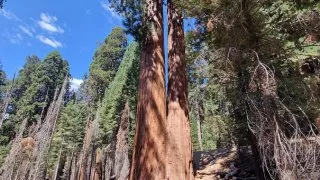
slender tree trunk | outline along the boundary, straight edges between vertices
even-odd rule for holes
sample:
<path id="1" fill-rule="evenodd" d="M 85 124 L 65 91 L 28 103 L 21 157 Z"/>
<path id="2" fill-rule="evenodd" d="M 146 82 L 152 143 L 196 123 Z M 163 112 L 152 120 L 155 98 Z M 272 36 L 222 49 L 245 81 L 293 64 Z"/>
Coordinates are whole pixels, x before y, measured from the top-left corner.
<path id="1" fill-rule="evenodd" d="M 105 179 L 111 179 L 111 177 L 113 177 L 112 171 L 113 173 L 114 159 L 114 150 L 115 148 L 114 141 L 112 141 L 111 144 L 108 145 L 105 151 L 105 167 L 104 171 L 105 175 Z"/>
<path id="2" fill-rule="evenodd" d="M 117 180 L 125 180 L 128 178 L 129 174 L 130 167 L 128 155 L 129 146 L 128 142 L 129 126 L 129 121 L 130 115 L 129 102 L 127 101 L 125 105 L 123 112 L 122 110 L 121 120 L 119 128 L 117 135 L 117 139 L 115 155 L 115 162 L 114 169 L 115 175 Z"/>
<path id="3" fill-rule="evenodd" d="M 61 157 L 62 151 L 62 143 L 59 151 L 58 161 L 57 161 L 53 176 L 52 180 L 56 180 L 57 179 L 59 170 Z"/>
<path id="4" fill-rule="evenodd" d="M 80 168 L 78 167 L 77 167 L 77 163 L 79 159 L 77 158 L 78 156 L 73 154 L 71 160 L 71 166 L 70 171 L 69 175 L 70 173 L 70 179 L 68 180 L 78 180 L 77 177 L 77 168 Z"/>
<path id="5" fill-rule="evenodd" d="M 144 180 L 160 180 L 165 179 L 166 149 L 166 111 L 165 92 L 164 69 L 163 16 L 162 0 L 147 0 L 144 4 L 144 13 L 143 20 L 145 33 L 142 45 L 142 51 L 140 67 L 140 74 L 139 95 L 137 112 L 136 135 L 135 133 L 134 148 L 130 176 L 130 180 Z"/>
<path id="6" fill-rule="evenodd" d="M 200 108 L 201 108 L 200 104 L 199 103 L 201 102 L 196 102 L 197 119 L 197 133 L 198 141 L 200 148 L 201 152 L 203 149 L 202 133 L 202 114 L 201 114 L 202 112 Z"/>
<path id="7" fill-rule="evenodd" d="M 190 128 L 190 124 L 188 118 L 188 109 L 186 67 L 185 57 L 184 36 L 183 24 L 182 9 L 177 7 L 171 0 L 168 0 L 168 13 L 169 35 L 168 45 L 169 53 L 169 78 L 168 93 L 167 128 L 168 132 L 167 149 L 167 170 L 166 179 L 174 180 L 181 179 L 187 180 L 194 179 L 192 161 L 192 150 Z"/>
<path id="8" fill-rule="evenodd" d="M 89 116 L 88 118 L 86 128 L 86 132 L 85 136 L 82 150 L 79 161 L 79 172 L 78 179 L 81 180 L 85 180 L 86 174 L 86 169 L 88 162 L 88 157 L 90 153 L 89 151 L 90 151 L 91 144 L 93 131 L 92 130 L 92 122 Z"/>

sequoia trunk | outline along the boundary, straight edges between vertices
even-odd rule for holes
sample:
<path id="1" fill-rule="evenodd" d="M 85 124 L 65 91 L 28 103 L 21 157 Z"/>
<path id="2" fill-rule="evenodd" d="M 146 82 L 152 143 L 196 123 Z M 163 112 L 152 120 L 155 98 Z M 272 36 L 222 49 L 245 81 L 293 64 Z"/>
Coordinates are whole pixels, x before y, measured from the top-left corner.
<path id="1" fill-rule="evenodd" d="M 188 180 L 193 179 L 192 152 L 190 129 L 190 124 L 188 118 L 187 80 L 186 75 L 185 49 L 184 44 L 184 35 L 183 24 L 182 9 L 177 7 L 171 0 L 168 0 L 168 11 L 169 37 L 168 41 L 169 57 L 169 81 L 168 90 L 167 131 L 168 135 L 167 146 L 167 170 L 166 179 L 174 180 L 177 179 L 183 179 Z"/>
<path id="2" fill-rule="evenodd" d="M 166 150 L 165 146 L 166 134 L 166 115 L 165 92 L 164 69 L 163 19 L 163 15 L 162 0 L 147 0 L 144 4 L 143 20 L 145 33 L 142 42 L 142 48 L 140 68 L 139 87 L 139 95 L 137 111 L 137 116 L 136 131 L 134 143 L 134 147 L 130 177 L 131 180 L 144 179 L 151 180 L 158 179 L 156 180 L 165 179 Z"/>

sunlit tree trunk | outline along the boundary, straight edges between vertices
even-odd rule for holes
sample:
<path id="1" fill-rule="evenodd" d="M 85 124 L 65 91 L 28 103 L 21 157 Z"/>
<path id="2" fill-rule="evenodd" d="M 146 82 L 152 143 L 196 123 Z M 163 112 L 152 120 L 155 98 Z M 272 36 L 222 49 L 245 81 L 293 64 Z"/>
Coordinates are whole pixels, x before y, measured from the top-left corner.
<path id="1" fill-rule="evenodd" d="M 188 118 L 188 109 L 186 67 L 185 57 L 184 36 L 183 24 L 182 9 L 170 0 L 168 0 L 168 16 L 169 32 L 168 36 L 169 62 L 169 75 L 167 117 L 167 129 L 168 133 L 167 148 L 167 179 L 173 180 L 182 179 L 186 180 L 193 179 L 192 152 L 190 129 L 190 124 Z"/>
<path id="2" fill-rule="evenodd" d="M 130 180 L 155 180 L 153 179 L 160 180 L 165 179 L 166 147 L 165 149 L 166 129 L 166 115 L 165 92 L 164 69 L 163 19 L 162 4 L 162 0 L 146 0 L 144 4 L 143 20 L 144 26 L 144 31 L 142 43 L 142 54 L 141 52 L 139 95 L 137 111 L 137 116 L 136 131 L 134 143 L 134 149 L 132 159 L 132 163 L 130 175 Z"/>

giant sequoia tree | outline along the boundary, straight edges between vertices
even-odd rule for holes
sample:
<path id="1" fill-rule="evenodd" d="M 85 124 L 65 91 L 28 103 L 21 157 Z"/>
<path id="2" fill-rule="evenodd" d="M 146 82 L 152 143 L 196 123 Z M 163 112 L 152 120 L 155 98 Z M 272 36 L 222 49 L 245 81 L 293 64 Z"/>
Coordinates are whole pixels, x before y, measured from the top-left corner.
<path id="1" fill-rule="evenodd" d="M 168 2 L 168 13 L 169 35 L 169 42 L 168 46 L 169 54 L 169 74 L 167 114 L 167 131 L 168 135 L 167 140 L 167 174 L 167 179 L 193 179 L 191 139 L 190 133 L 189 114 L 188 107 L 187 82 L 184 39 L 183 20 L 181 7 L 179 7 L 177 2 L 170 0 Z"/>
<path id="2" fill-rule="evenodd" d="M 165 146 L 166 134 L 166 114 L 165 93 L 164 70 L 163 18 L 163 6 L 161 0 L 151 1 L 153 0 L 148 0 L 143 3 L 143 17 L 142 19 L 144 35 L 141 46 L 140 74 L 139 83 L 139 96 L 137 114 L 136 131 L 130 178 L 131 180 L 138 179 L 165 179 L 166 163 L 166 150 Z"/>

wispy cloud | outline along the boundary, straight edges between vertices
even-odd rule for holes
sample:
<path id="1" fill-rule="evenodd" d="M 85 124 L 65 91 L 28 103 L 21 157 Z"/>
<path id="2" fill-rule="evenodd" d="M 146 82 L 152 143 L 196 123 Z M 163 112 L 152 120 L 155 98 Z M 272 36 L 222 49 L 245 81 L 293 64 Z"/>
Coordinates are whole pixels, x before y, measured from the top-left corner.
<path id="1" fill-rule="evenodd" d="M 6 18 L 6 19 L 20 21 L 20 20 L 13 12 L 5 10 L 6 9 L 0 9 L 0 15 Z"/>
<path id="2" fill-rule="evenodd" d="M 58 20 L 58 18 L 54 16 L 51 16 L 47 13 L 42 13 L 41 12 L 40 17 L 42 19 L 37 22 L 40 27 L 45 30 L 49 32 L 56 33 L 64 33 L 64 28 L 63 30 L 60 26 L 56 25 L 56 23 Z"/>
<path id="3" fill-rule="evenodd" d="M 85 12 L 87 15 L 91 15 L 91 10 L 90 9 L 86 9 Z"/>
<path id="4" fill-rule="evenodd" d="M 46 37 L 42 35 L 38 35 L 37 38 L 38 40 L 45 44 L 50 46 L 54 48 L 57 48 L 62 47 L 62 43 L 58 41 L 51 37 L 51 38 Z"/>
<path id="5" fill-rule="evenodd" d="M 32 29 L 28 27 L 20 25 L 19 26 L 20 30 L 24 33 L 31 37 L 33 37 Z"/>
<path id="6" fill-rule="evenodd" d="M 75 91 L 79 89 L 81 84 L 84 82 L 82 81 L 84 80 L 80 79 L 73 78 L 73 80 L 72 78 L 70 82 L 71 86 L 70 84 L 70 89 Z"/>
<path id="7" fill-rule="evenodd" d="M 121 15 L 120 17 L 117 12 L 112 8 L 110 7 L 109 3 L 105 1 L 101 1 L 100 3 L 101 3 L 102 8 L 106 11 L 113 17 L 117 19 L 121 19 Z"/>
<path id="8" fill-rule="evenodd" d="M 21 34 L 19 33 L 17 33 L 17 34 L 9 36 L 10 42 L 13 44 L 21 44 L 21 43 L 23 40 L 23 38 Z"/>

